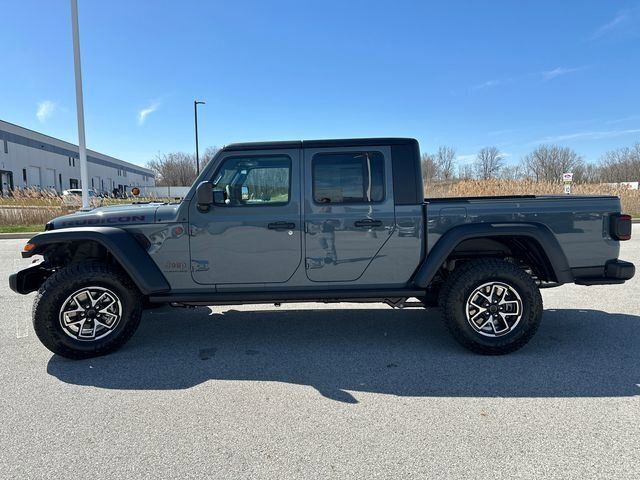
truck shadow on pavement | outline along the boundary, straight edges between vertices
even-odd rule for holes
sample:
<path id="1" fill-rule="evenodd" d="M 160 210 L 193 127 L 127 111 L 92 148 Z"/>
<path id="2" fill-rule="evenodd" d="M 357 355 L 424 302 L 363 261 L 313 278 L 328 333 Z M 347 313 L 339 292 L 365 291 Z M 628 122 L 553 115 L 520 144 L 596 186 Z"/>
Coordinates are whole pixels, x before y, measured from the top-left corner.
<path id="1" fill-rule="evenodd" d="M 157 309 L 147 312 L 136 335 L 123 349 L 109 356 L 83 361 L 71 361 L 54 355 L 48 363 L 48 373 L 67 383 L 110 389 L 160 390 L 189 388 L 211 380 L 272 381 L 311 386 L 327 398 L 346 403 L 358 403 L 350 392 L 368 392 L 407 396 L 464 397 L 569 397 L 640 396 L 640 317 L 592 310 L 546 310 L 541 328 L 531 342 L 521 350 L 509 355 L 494 357 L 475 355 L 463 349 L 449 336 L 436 311 L 372 309 L 277 310 L 212 312 L 207 308 L 188 310 Z"/>

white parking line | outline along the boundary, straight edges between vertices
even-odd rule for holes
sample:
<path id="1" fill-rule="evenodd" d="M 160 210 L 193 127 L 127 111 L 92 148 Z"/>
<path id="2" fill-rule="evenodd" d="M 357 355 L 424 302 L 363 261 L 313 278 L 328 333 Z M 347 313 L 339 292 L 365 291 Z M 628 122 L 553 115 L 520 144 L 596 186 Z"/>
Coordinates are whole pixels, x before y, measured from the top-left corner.
<path id="1" fill-rule="evenodd" d="M 32 302 L 28 301 L 19 301 L 20 307 L 14 319 L 15 325 L 15 330 L 16 338 L 27 338 L 31 329 L 30 323 L 31 315 L 31 308 Z M 13 265 L 12 272 L 16 272 L 28 265 L 28 261 L 20 259 L 13 259 Z M 30 294 L 29 296 L 33 300 L 34 294 Z"/>

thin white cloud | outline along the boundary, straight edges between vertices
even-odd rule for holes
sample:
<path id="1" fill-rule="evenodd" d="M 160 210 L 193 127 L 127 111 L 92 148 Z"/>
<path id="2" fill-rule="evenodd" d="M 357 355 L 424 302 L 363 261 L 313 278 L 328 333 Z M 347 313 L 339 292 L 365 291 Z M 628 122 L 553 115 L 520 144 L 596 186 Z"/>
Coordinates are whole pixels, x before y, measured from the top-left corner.
<path id="1" fill-rule="evenodd" d="M 36 116 L 39 121 L 43 123 L 50 118 L 53 114 L 56 108 L 56 104 L 49 100 L 45 100 L 38 103 L 37 107 Z"/>
<path id="2" fill-rule="evenodd" d="M 609 125 L 612 124 L 622 123 L 626 122 L 640 119 L 640 115 L 634 115 L 630 116 L 616 119 L 610 120 L 604 123 Z"/>
<path id="3" fill-rule="evenodd" d="M 159 102 L 155 102 L 150 105 L 138 111 L 137 118 L 138 116 L 138 125 L 143 125 L 145 122 L 148 116 L 154 112 L 160 107 L 160 103 Z"/>
<path id="4" fill-rule="evenodd" d="M 503 85 L 510 82 L 511 81 L 510 77 L 509 79 L 499 79 L 489 80 L 480 84 L 476 85 L 475 85 L 471 88 L 474 90 L 478 90 L 495 87 L 498 86 Z"/>
<path id="5" fill-rule="evenodd" d="M 639 12 L 640 8 L 635 8 L 631 9 L 626 9 L 619 11 L 613 19 L 602 25 L 589 37 L 594 40 L 604 36 L 614 31 L 632 26 L 635 14 Z"/>
<path id="6" fill-rule="evenodd" d="M 560 76 L 580 71 L 585 69 L 587 67 L 558 67 L 552 70 L 542 72 L 543 78 L 546 81 L 552 80 Z"/>
<path id="7" fill-rule="evenodd" d="M 509 77 L 501 79 L 494 79 L 472 86 L 470 89 L 476 91 L 501 86 L 517 81 L 521 81 L 533 77 L 539 77 L 541 74 L 543 81 L 550 81 L 560 76 L 580 71 L 589 68 L 588 66 L 570 67 L 563 67 L 561 66 L 554 69 L 540 72 L 536 72 L 524 74 L 514 77 Z"/>
<path id="8" fill-rule="evenodd" d="M 617 130 L 597 131 L 593 131 L 577 132 L 569 134 L 565 134 L 545 137 L 541 139 L 530 143 L 530 144 L 547 143 L 581 139 L 590 140 L 595 140 L 618 137 L 640 133 L 640 128 L 636 129 Z"/>

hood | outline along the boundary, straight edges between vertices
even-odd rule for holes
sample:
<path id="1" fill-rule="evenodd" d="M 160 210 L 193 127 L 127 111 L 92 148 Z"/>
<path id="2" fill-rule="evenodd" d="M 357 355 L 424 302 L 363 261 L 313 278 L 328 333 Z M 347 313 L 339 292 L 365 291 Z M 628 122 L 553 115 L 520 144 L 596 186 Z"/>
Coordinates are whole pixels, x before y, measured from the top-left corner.
<path id="1" fill-rule="evenodd" d="M 140 204 L 118 205 L 97 208 L 87 211 L 80 211 L 55 218 L 48 223 L 55 229 L 86 226 L 106 226 L 129 225 L 135 225 L 155 223 L 156 219 L 156 211 L 163 204 L 159 203 L 152 203 L 148 204 Z"/>

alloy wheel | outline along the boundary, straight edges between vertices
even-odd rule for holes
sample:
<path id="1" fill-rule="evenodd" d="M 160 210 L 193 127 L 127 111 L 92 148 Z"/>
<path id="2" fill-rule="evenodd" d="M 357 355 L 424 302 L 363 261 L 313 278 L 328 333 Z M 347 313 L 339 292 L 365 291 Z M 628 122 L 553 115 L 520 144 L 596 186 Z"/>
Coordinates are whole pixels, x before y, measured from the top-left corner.
<path id="1" fill-rule="evenodd" d="M 523 314 L 523 305 L 520 295 L 512 286 L 502 282 L 488 282 L 477 287 L 468 297 L 465 310 L 467 320 L 470 326 L 479 334 L 490 337 L 499 337 L 510 333 L 519 323 Z"/>
<path id="2" fill-rule="evenodd" d="M 103 338 L 112 333 L 122 318 L 122 305 L 116 294 L 107 288 L 95 286 L 83 288 L 69 295 L 62 305 L 59 316 L 60 324 L 65 334 L 76 340 L 87 341 L 94 341 Z"/>

